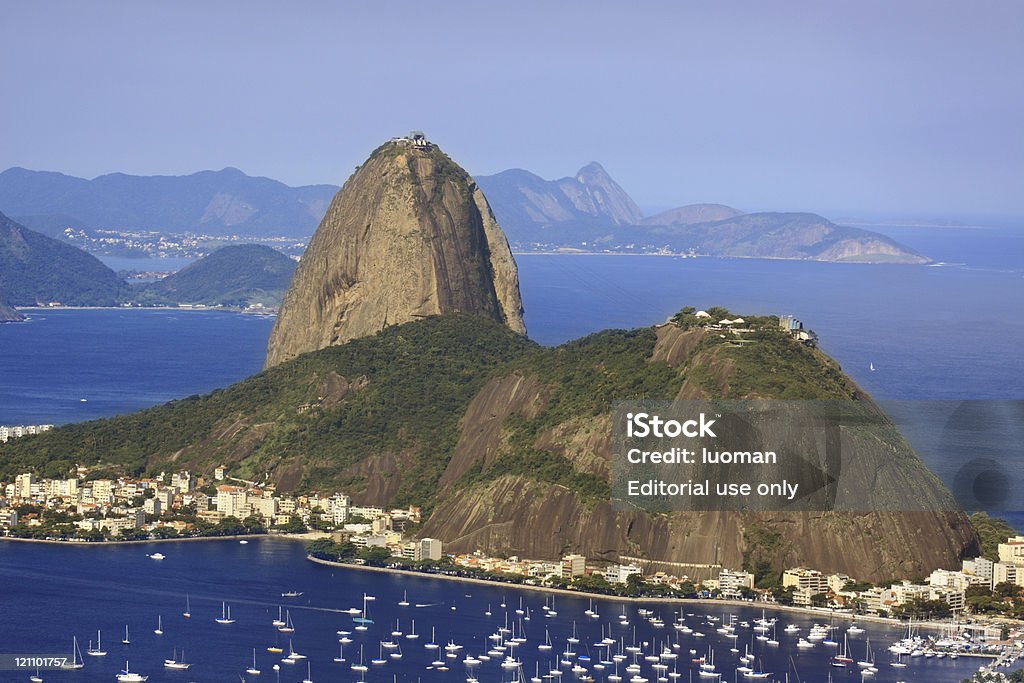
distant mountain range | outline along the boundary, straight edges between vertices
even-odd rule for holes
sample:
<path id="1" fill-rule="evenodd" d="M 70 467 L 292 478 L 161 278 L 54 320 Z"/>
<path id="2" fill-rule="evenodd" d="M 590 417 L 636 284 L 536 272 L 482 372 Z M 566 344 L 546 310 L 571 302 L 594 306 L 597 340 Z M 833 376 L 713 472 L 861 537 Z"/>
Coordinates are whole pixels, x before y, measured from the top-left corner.
<path id="1" fill-rule="evenodd" d="M 648 253 L 687 253 L 716 256 L 871 262 L 924 263 L 930 260 L 880 233 L 838 225 L 821 216 L 809 213 L 748 213 L 720 204 L 693 204 L 645 217 L 635 202 L 599 163 L 591 162 L 570 177 L 549 181 L 526 170 L 514 169 L 475 178 L 515 251 L 566 251 Z M 115 173 L 88 180 L 57 173 L 12 168 L 0 173 L 0 209 L 41 233 L 61 238 L 64 228 L 138 230 L 177 233 L 308 236 L 312 233 L 339 187 L 329 185 L 290 187 L 271 179 L 248 176 L 235 168 L 200 172 L 187 176 L 133 176 Z"/>
<path id="2" fill-rule="evenodd" d="M 234 167 L 216 171 L 203 171 L 186 176 L 136 176 L 117 173 L 105 175 L 89 180 L 54 172 L 36 171 L 15 167 L 0 173 L 0 210 L 51 236 L 68 226 L 113 229 L 135 229 L 168 232 L 193 232 L 214 235 L 307 235 L 312 233 L 338 188 L 330 185 L 291 187 L 272 179 L 248 176 Z"/>
<path id="3" fill-rule="evenodd" d="M 633 200 L 597 162 L 591 162 L 573 177 L 549 181 L 524 170 L 512 170 L 477 178 L 513 248 L 519 251 L 561 251 L 652 253 L 664 252 L 733 257 L 772 258 L 859 262 L 926 263 L 929 259 L 879 233 L 837 225 L 817 214 L 782 212 L 746 213 L 722 204 L 695 204 L 683 206 L 645 218 Z"/>

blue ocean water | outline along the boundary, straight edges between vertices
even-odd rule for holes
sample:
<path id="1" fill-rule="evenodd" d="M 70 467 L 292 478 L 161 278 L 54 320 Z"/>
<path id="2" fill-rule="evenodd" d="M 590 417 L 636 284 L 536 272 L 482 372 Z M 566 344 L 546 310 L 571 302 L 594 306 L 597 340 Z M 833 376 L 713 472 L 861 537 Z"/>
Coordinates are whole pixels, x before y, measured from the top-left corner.
<path id="1" fill-rule="evenodd" d="M 24 323 L 0 325 L 0 424 L 61 424 L 121 414 L 228 385 L 260 370 L 273 318 L 214 311 L 118 310 L 43 310 L 26 312 L 30 320 Z"/>
<path id="2" fill-rule="evenodd" d="M 100 547 L 63 547 L 35 544 L 0 544 L 1 653 L 70 654 L 75 635 L 84 651 L 100 629 L 106 657 L 85 656 L 86 668 L 76 672 L 45 672 L 45 681 L 110 681 L 127 660 L 132 670 L 150 676 L 149 681 L 298 681 L 307 677 L 307 660 L 313 681 L 446 681 L 466 679 L 468 671 L 462 660 L 468 654 L 481 655 L 493 644 L 489 637 L 505 624 L 528 639 L 511 652 L 521 660 L 526 678 L 557 667 L 568 681 L 575 678 L 559 661 L 574 628 L 580 642 L 571 648 L 597 681 L 604 681 L 615 667 L 594 668 L 608 652 L 594 645 L 607 635 L 616 641 L 615 649 L 636 643 L 645 649 L 639 660 L 645 678 L 657 679 L 643 655 L 660 653 L 665 646 L 678 657 L 661 661 L 682 674 L 680 680 L 699 679 L 692 659 L 713 653 L 722 680 L 733 681 L 739 655 L 750 646 L 759 669 L 774 673 L 773 680 L 825 681 L 829 670 L 835 683 L 860 682 L 858 667 L 835 669 L 827 661 L 837 650 L 820 643 L 808 651 L 795 648 L 797 636 L 783 632 L 785 624 L 796 623 L 804 636 L 814 622 L 829 624 L 829 616 L 765 612 L 778 618 L 775 648 L 755 639 L 752 628 L 739 626 L 735 640 L 715 631 L 722 623 L 707 624 L 706 615 L 747 622 L 762 616 L 762 609 L 688 603 L 641 605 L 596 599 L 597 619 L 586 615 L 589 599 L 559 595 L 553 600 L 554 616 L 545 618 L 546 595 L 499 585 L 481 585 L 323 566 L 306 561 L 301 543 L 261 538 L 242 545 L 232 540 Z M 899 680 L 960 681 L 982 662 L 976 658 L 944 659 L 908 658 L 908 668 L 892 668 L 886 647 L 905 630 L 862 621 L 865 633 L 849 636 L 849 651 L 856 660 L 865 656 L 869 639 L 879 670 L 873 680 L 888 683 Z M 499 668 L 500 656 L 473 667 L 471 672 L 483 681 L 510 681 L 515 672 Z M 374 623 L 361 633 L 344 610 L 362 607 L 364 593 L 377 598 L 368 603 L 368 616 Z M 289 611 L 296 632 L 282 635 L 271 625 L 280 604 Z M 309 658 L 294 664 L 279 663 L 283 655 L 268 653 L 267 647 L 280 646 L 288 653 L 289 645 Z M 162 662 L 183 649 L 190 671 L 168 671 Z M 705 637 L 679 633 L 671 626 L 681 613 L 686 624 Z M 384 640 L 398 641 L 403 657 L 394 660 L 380 644 Z M 637 611 L 646 606 L 667 624 L 657 629 Z M 234 624 L 216 624 L 224 601 L 230 606 Z M 464 647 L 457 658 L 445 658 L 444 646 L 451 641 Z M 1 681 L 26 681 L 29 673 L 0 672 Z M 255 649 L 260 676 L 244 675 Z M 362 677 L 350 668 L 361 656 L 370 670 Z M 835 618 L 836 640 L 842 643 L 847 622 Z M 437 655 L 448 664 L 448 672 L 430 666 Z M 537 649 L 548 633 L 554 646 L 549 652 Z M 423 647 L 433 637 L 442 648 L 439 654 Z M 338 631 L 348 631 L 351 643 L 340 645 Z M 146 557 L 157 550 L 167 556 L 161 562 Z M 298 598 L 282 598 L 281 592 L 302 591 Z M 187 594 L 192 617 L 183 618 Z M 369 663 L 383 652 L 384 665 Z M 163 635 L 153 633 L 160 616 Z M 130 644 L 121 644 L 127 624 Z M 620 626 L 620 614 L 626 614 L 629 624 Z M 409 606 L 398 604 L 407 593 Z M 343 653 L 346 663 L 332 661 Z M 414 628 L 418 638 L 407 638 Z"/>

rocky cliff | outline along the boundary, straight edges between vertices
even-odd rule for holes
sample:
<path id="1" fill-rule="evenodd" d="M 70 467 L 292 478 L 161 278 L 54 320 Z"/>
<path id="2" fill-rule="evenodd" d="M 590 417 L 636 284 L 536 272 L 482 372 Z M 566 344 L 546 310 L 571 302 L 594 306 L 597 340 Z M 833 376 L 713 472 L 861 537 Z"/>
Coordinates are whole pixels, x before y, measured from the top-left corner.
<path id="1" fill-rule="evenodd" d="M 18 311 L 9 305 L 0 298 L 0 322 L 19 322 L 24 320 L 24 316 Z"/>
<path id="2" fill-rule="evenodd" d="M 607 482 L 612 452 L 610 413 L 604 410 L 592 415 L 588 406 L 581 406 L 584 416 L 556 417 L 568 387 L 551 382 L 552 372 L 522 370 L 491 379 L 470 403 L 463 419 L 461 436 L 441 480 L 439 504 L 421 533 L 446 540 L 446 547 L 454 552 L 478 550 L 552 559 L 572 550 L 594 559 L 617 560 L 626 556 L 671 572 L 681 564 L 691 576 L 706 576 L 707 565 L 756 568 L 810 566 L 871 580 L 919 574 L 930 567 L 955 566 L 961 554 L 976 547 L 975 533 L 948 493 L 884 417 L 877 441 L 857 462 L 862 471 L 844 473 L 871 495 L 875 510 L 860 512 L 792 512 L 746 513 L 716 511 L 655 514 L 615 511 L 606 497 L 588 494 L 586 486 L 564 484 L 570 478 L 537 476 L 543 460 L 525 453 L 545 453 L 570 463 L 573 472 Z M 682 381 L 670 385 L 674 398 L 764 398 L 783 395 L 856 401 L 872 414 L 882 413 L 824 354 L 776 339 L 760 349 L 723 344 L 716 333 L 665 325 L 649 337 L 649 363 L 669 365 Z M 607 352 L 597 352 L 583 367 L 608 372 L 614 362 Z M 892 512 L 893 501 L 913 501 L 902 507 L 910 512 Z M 533 458 L 531 468 L 516 466 L 523 457 Z"/>
<path id="3" fill-rule="evenodd" d="M 304 255 L 287 292 L 269 342 L 266 365 L 270 367 L 303 353 L 376 333 L 386 327 L 437 314 L 460 312 L 477 314 L 505 324 L 518 333 L 525 333 L 516 266 L 507 242 L 481 190 L 467 173 L 433 145 L 418 145 L 402 140 L 389 142 L 374 151 L 336 195 Z"/>

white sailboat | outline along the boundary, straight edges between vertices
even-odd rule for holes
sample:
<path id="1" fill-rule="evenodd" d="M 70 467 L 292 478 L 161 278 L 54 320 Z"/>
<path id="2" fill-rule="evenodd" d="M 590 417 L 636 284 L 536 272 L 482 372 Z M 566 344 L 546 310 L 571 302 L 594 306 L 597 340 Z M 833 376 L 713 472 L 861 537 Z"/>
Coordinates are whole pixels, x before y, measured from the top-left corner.
<path id="1" fill-rule="evenodd" d="M 407 590 L 403 590 L 403 599 L 397 603 L 399 604 L 398 605 L 403 607 L 408 606 L 410 604 L 407 598 Z"/>
<path id="2" fill-rule="evenodd" d="M 158 635 L 162 635 L 163 634 L 162 625 L 162 618 L 159 614 L 158 617 L 158 623 L 156 629 L 154 629 L 154 633 Z M 127 670 L 127 665 L 126 668 Z"/>
<path id="3" fill-rule="evenodd" d="M 411 631 L 405 637 L 408 639 L 416 639 L 419 637 L 415 630 L 415 620 L 413 619 L 411 623 Z"/>
<path id="4" fill-rule="evenodd" d="M 363 600 L 363 606 L 359 616 L 353 618 L 353 621 L 357 624 L 354 629 L 361 631 L 366 631 L 369 624 L 374 624 L 373 620 L 368 617 L 368 611 L 367 602 L 373 598 L 364 593 Z"/>
<path id="5" fill-rule="evenodd" d="M 129 631 L 129 627 L 127 623 L 125 626 L 125 633 L 124 637 L 121 642 L 122 642 L 122 644 L 126 645 L 130 644 Z"/>
<path id="6" fill-rule="evenodd" d="M 222 616 L 215 618 L 215 622 L 221 624 L 232 624 L 236 622 L 231 616 L 230 611 L 230 607 L 225 605 L 227 604 L 222 601 Z"/>
<path id="7" fill-rule="evenodd" d="M 29 678 L 30 683 L 43 683 L 44 679 L 40 675 L 39 668 L 37 667 L 36 673 Z"/>
<path id="8" fill-rule="evenodd" d="M 360 645 L 360 659 L 358 664 L 354 663 L 351 665 L 351 669 L 355 671 L 363 672 L 367 671 L 368 667 L 364 663 L 364 654 L 363 645 Z"/>
<path id="9" fill-rule="evenodd" d="M 278 631 L 284 633 L 293 633 L 295 629 L 290 617 L 290 610 L 286 610 L 285 615 L 286 615 L 284 624 L 278 627 Z"/>
<path id="10" fill-rule="evenodd" d="M 253 654 L 252 665 L 246 669 L 246 673 L 252 675 L 260 675 L 261 671 L 257 668 L 256 661 L 256 648 L 253 648 Z"/>
<path id="11" fill-rule="evenodd" d="M 73 654 L 71 663 L 66 663 L 60 668 L 74 670 L 84 668 L 85 664 L 80 650 L 77 644 L 77 637 L 73 635 Z"/>
<path id="12" fill-rule="evenodd" d="M 286 625 L 286 623 L 282 617 L 282 608 L 279 604 L 279 613 L 276 619 L 271 622 L 274 627 L 281 627 Z"/>
<path id="13" fill-rule="evenodd" d="M 313 683 L 313 680 L 311 676 L 311 664 L 307 659 L 307 678 L 303 679 L 302 683 Z"/>
<path id="14" fill-rule="evenodd" d="M 436 642 L 435 631 L 435 627 L 432 626 L 431 635 L 432 633 L 430 642 L 424 644 L 425 649 L 435 650 L 439 648 L 438 644 Z"/>
<path id="15" fill-rule="evenodd" d="M 191 616 L 189 595 L 186 593 L 186 609 L 183 613 L 183 618 L 190 618 Z"/>
<path id="16" fill-rule="evenodd" d="M 164 667 L 169 669 L 178 670 L 186 670 L 190 668 L 192 664 L 184 662 L 184 650 L 182 650 L 180 660 L 175 648 L 172 653 L 172 658 L 164 660 Z"/>
<path id="17" fill-rule="evenodd" d="M 97 643 L 95 649 L 91 644 L 91 640 L 89 646 L 87 650 L 87 654 L 91 656 L 106 656 L 107 652 L 102 649 L 101 642 L 101 632 L 99 629 L 97 632 Z"/>

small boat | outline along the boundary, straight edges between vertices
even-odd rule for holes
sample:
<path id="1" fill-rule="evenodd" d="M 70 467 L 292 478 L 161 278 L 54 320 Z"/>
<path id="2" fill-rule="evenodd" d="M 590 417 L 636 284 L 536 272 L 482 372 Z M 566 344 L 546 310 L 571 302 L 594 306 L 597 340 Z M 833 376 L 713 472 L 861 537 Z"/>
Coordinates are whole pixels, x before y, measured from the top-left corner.
<path id="1" fill-rule="evenodd" d="M 231 624 L 235 623 L 235 620 L 231 618 L 230 607 L 227 607 L 225 602 L 222 602 L 222 614 L 219 618 L 215 618 L 215 622 L 221 624 Z"/>
<path id="2" fill-rule="evenodd" d="M 120 683 L 143 683 L 148 680 L 148 676 L 146 676 L 130 671 L 127 659 L 126 661 L 125 668 L 116 675 L 116 680 Z"/>
<path id="3" fill-rule="evenodd" d="M 869 369 L 871 372 L 875 372 L 876 371 L 876 367 L 874 366 L 873 362 L 870 362 L 869 365 Z"/>
<path id="4" fill-rule="evenodd" d="M 284 624 L 278 627 L 278 631 L 284 633 L 293 633 L 295 629 L 290 617 L 290 611 L 286 611 L 286 616 Z"/>
<path id="5" fill-rule="evenodd" d="M 184 650 L 182 650 L 180 660 L 178 656 L 176 649 L 172 652 L 172 659 L 164 659 L 164 667 L 169 669 L 178 670 L 186 670 L 190 668 L 192 664 L 184 662 Z"/>
<path id="6" fill-rule="evenodd" d="M 279 606 L 279 612 L 278 617 L 271 622 L 274 627 L 281 627 L 286 625 L 286 623 L 282 617 L 282 608 L 283 607 Z"/>
<path id="7" fill-rule="evenodd" d="M 66 663 L 60 668 L 68 670 L 75 670 L 83 668 L 85 665 L 79 648 L 77 644 L 77 637 L 73 635 L 73 655 L 71 663 Z"/>
<path id="8" fill-rule="evenodd" d="M 398 605 L 403 607 L 408 606 L 410 604 L 407 598 L 407 591 L 403 590 L 403 598 L 402 600 L 398 602 Z"/>
<path id="9" fill-rule="evenodd" d="M 162 635 L 163 634 L 162 625 L 162 618 L 159 614 L 158 617 L 158 623 L 156 629 L 154 629 L 154 633 L 158 635 Z"/>
<path id="10" fill-rule="evenodd" d="M 302 683 L 314 683 L 311 674 L 311 664 L 307 659 L 307 678 L 303 679 Z"/>
<path id="11" fill-rule="evenodd" d="M 186 593 L 186 609 L 183 613 L 183 618 L 190 618 L 191 616 L 189 595 Z"/>
<path id="12" fill-rule="evenodd" d="M 292 590 L 285 592 L 281 593 L 282 597 L 292 598 L 301 596 L 304 592 Z"/>
<path id="13" fill-rule="evenodd" d="M 101 632 L 99 629 L 97 632 L 97 644 L 94 649 L 91 645 L 91 641 L 87 650 L 87 654 L 94 657 L 99 656 L 106 656 L 107 652 L 102 649 L 101 642 Z"/>
<path id="14" fill-rule="evenodd" d="M 123 643 L 121 644 L 127 645 L 131 643 L 129 636 L 129 628 L 127 623 L 125 626 L 125 632 L 124 637 L 121 642 Z"/>
<path id="15" fill-rule="evenodd" d="M 157 552 L 149 555 L 147 556 L 151 559 L 161 561 L 159 560 L 164 560 L 166 556 L 161 553 Z"/>
<path id="16" fill-rule="evenodd" d="M 253 656 L 252 665 L 246 669 L 246 673 L 252 675 L 258 675 L 261 673 L 256 664 L 256 650 L 257 649 L 253 648 Z"/>
<path id="17" fill-rule="evenodd" d="M 32 683 L 43 683 L 43 679 L 40 675 L 38 666 L 35 675 L 30 676 L 29 681 Z"/>
<path id="18" fill-rule="evenodd" d="M 295 651 L 291 640 L 289 640 L 289 651 L 287 657 L 294 660 L 303 659 L 307 657 L 305 654 L 301 654 Z"/>
<path id="19" fill-rule="evenodd" d="M 360 645 L 360 659 L 358 664 L 353 663 L 350 668 L 355 671 L 365 672 L 369 669 L 364 663 L 363 645 Z"/>
<path id="20" fill-rule="evenodd" d="M 243 544 L 244 545 L 249 543 L 248 541 L 243 539 L 239 541 L 239 544 Z"/>

